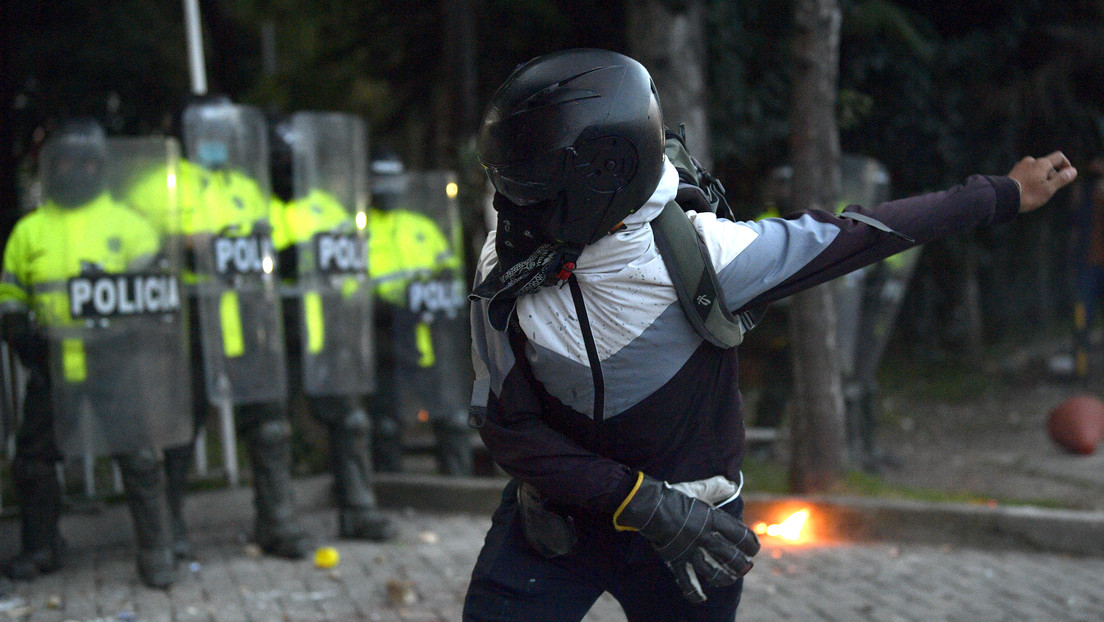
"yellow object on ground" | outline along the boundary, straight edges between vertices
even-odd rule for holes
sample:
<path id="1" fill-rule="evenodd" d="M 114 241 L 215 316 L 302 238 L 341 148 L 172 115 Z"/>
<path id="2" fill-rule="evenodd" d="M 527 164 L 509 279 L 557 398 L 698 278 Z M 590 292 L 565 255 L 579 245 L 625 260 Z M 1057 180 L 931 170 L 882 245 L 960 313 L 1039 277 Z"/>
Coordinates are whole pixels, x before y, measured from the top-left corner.
<path id="1" fill-rule="evenodd" d="M 324 569 L 328 569 L 337 566 L 340 560 L 340 556 L 338 551 L 333 547 L 325 546 L 316 549 L 314 556 L 314 562 L 316 567 Z"/>

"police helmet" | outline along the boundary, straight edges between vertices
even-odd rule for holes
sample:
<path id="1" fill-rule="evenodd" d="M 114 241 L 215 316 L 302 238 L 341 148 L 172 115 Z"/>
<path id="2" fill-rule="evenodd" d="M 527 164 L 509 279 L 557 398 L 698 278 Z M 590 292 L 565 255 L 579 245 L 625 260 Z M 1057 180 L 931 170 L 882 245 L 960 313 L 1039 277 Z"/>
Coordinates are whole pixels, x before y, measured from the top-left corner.
<path id="1" fill-rule="evenodd" d="M 106 190 L 106 172 L 107 147 L 105 133 L 102 126 L 95 120 L 84 118 L 65 122 L 44 147 L 42 159 L 42 173 L 43 190 L 46 198 L 63 207 L 76 207 L 86 204 Z"/>
<path id="2" fill-rule="evenodd" d="M 199 99 L 188 104 L 183 113 L 183 131 L 186 150 L 190 159 L 209 170 L 220 170 L 242 162 L 245 142 L 256 141 L 261 137 L 248 135 L 242 107 L 233 104 L 229 98 L 219 95 Z"/>
<path id="3" fill-rule="evenodd" d="M 386 210 L 397 206 L 407 189 L 408 181 L 404 164 L 397 154 L 389 150 L 384 150 L 376 153 L 370 164 L 370 168 L 372 184 L 371 189 L 373 203 L 376 208 Z"/>
<path id="4" fill-rule="evenodd" d="M 480 128 L 477 144 L 478 156 L 496 190 L 513 204 L 541 209 L 542 232 L 551 239 L 580 246 L 599 240 L 645 203 L 657 187 L 663 171 L 664 133 L 657 91 L 648 72 L 640 63 L 619 53 L 597 49 L 572 49 L 538 57 L 516 68 L 493 96 Z"/>

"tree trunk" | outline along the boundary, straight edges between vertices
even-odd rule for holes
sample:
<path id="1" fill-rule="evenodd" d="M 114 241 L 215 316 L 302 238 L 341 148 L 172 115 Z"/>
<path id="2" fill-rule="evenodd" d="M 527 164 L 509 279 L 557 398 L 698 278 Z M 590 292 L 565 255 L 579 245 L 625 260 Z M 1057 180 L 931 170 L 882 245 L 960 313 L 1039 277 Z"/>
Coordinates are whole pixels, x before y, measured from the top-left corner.
<path id="1" fill-rule="evenodd" d="M 708 4 L 703 0 L 688 0 L 677 2 L 658 0 L 627 0 L 627 39 L 629 43 L 629 55 L 642 63 L 649 71 L 657 87 L 665 125 L 671 129 L 677 129 L 680 124 L 685 124 L 688 149 L 707 169 L 711 169 L 712 163 L 707 112 L 706 51 L 705 25 Z"/>
<path id="2" fill-rule="evenodd" d="M 794 399 L 790 480 L 791 489 L 800 493 L 824 491 L 837 481 L 844 460 L 845 444 L 844 413 L 836 330 L 836 307 L 829 287 L 821 286 L 794 296 L 790 309 L 790 327 L 794 361 Z M 792 196 L 794 209 L 832 209 L 839 186 L 839 142 L 835 114 L 837 87 L 841 11 L 837 0 L 798 0 L 795 9 L 795 78 L 791 114 L 791 143 L 794 171 Z"/>

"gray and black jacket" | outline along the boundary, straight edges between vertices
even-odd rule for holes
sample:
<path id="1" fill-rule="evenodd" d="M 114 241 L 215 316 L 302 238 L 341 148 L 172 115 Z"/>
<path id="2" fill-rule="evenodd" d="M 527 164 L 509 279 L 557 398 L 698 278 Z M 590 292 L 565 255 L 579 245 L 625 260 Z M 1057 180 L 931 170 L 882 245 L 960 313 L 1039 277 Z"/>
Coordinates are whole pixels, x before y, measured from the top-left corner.
<path id="1" fill-rule="evenodd" d="M 638 470 L 669 483 L 696 480 L 720 474 L 737 481 L 745 447 L 736 348 L 725 350 L 704 341 L 688 322 L 654 241 L 650 222 L 677 191 L 677 173 L 669 163 L 652 199 L 625 221 L 625 228 L 585 248 L 576 263 L 577 287 L 547 287 L 518 299 L 515 318 L 506 332 L 496 331 L 488 324 L 484 299 L 472 302 L 473 357 L 477 372 L 472 408 L 483 440 L 495 461 L 511 476 L 534 485 L 545 496 L 581 514 L 607 520 L 628 493 Z M 821 211 L 806 211 L 755 222 L 731 222 L 707 213 L 688 213 L 708 249 L 730 309 L 737 312 L 756 308 L 916 246 L 982 225 L 1009 222 L 1019 210 L 1019 190 L 1008 177 L 976 176 L 949 190 L 884 203 L 867 210 L 854 205 L 846 209 L 870 216 L 903 235 L 895 235 L 856 220 Z M 492 231 L 480 258 L 476 283 L 497 263 Z"/>

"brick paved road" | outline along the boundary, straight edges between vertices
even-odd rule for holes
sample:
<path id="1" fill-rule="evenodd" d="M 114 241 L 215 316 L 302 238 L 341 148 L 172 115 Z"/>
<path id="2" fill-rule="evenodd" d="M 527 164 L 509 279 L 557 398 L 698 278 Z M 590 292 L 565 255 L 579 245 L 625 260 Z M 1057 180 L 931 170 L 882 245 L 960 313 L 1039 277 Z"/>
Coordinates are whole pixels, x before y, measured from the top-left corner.
<path id="1" fill-rule="evenodd" d="M 459 620 L 464 590 L 489 517 L 407 511 L 389 511 L 401 527 L 400 540 L 389 544 L 336 543 L 343 559 L 334 571 L 317 569 L 309 561 L 291 562 L 252 555 L 241 528 L 228 523 L 196 533 L 199 558 L 168 593 L 140 587 L 135 575 L 131 545 L 79 546 L 63 571 L 30 584 L 17 584 L 15 596 L 0 601 L 0 620 L 61 621 L 282 621 L 291 622 L 359 620 L 421 622 Z M 1104 621 L 1104 559 L 1023 552 L 954 550 L 944 547 L 877 543 L 797 547 L 766 544 L 747 583 L 739 621 L 970 620 Z M 585 619 L 589 622 L 613 622 L 625 619 L 616 603 L 605 597 Z M 302 517 L 304 524 L 318 534 L 334 533 L 332 512 L 315 512 Z"/>

